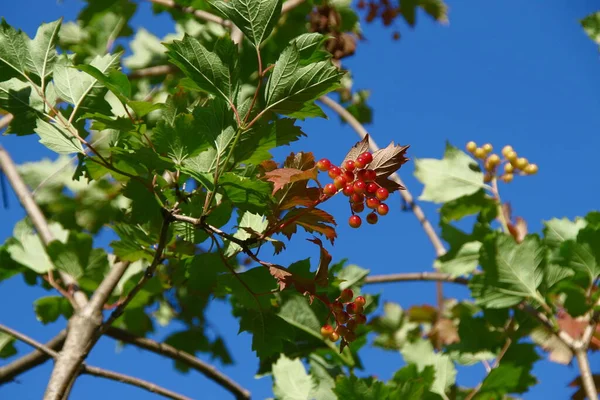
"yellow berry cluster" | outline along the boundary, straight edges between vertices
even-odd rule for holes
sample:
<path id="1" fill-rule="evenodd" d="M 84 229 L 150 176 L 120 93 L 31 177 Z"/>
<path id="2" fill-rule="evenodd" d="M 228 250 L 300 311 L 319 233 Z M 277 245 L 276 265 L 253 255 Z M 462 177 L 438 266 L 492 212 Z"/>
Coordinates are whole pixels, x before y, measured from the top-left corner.
<path id="1" fill-rule="evenodd" d="M 485 182 L 489 182 L 497 175 L 503 182 L 508 183 L 514 179 L 515 172 L 521 175 L 535 175 L 538 171 L 538 166 L 529 162 L 527 158 L 519 157 L 517 153 L 512 146 L 508 145 L 503 148 L 501 153 L 503 157 L 502 159 L 498 154 L 492 153 L 493 147 L 491 144 L 487 143 L 480 147 L 472 140 L 466 144 L 466 149 L 478 159 L 482 160 L 486 172 L 484 178 Z M 503 169 L 499 172 L 501 165 L 503 165 Z"/>

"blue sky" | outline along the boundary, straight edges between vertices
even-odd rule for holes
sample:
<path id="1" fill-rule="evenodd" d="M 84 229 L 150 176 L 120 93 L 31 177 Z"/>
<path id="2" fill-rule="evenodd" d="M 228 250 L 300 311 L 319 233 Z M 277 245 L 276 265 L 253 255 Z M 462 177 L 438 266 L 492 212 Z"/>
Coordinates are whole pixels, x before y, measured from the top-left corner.
<path id="1" fill-rule="evenodd" d="M 501 186 L 501 196 L 512 204 L 514 212 L 527 220 L 530 231 L 539 231 L 543 220 L 564 216 L 572 218 L 598 208 L 597 159 L 600 137 L 596 132 L 600 124 L 600 60 L 597 48 L 584 34 L 577 21 L 599 7 L 595 1 L 546 1 L 490 0 L 483 2 L 450 1 L 450 26 L 438 26 L 421 14 L 415 31 L 399 25 L 403 37 L 398 43 L 391 40 L 391 32 L 376 24 L 363 26 L 367 40 L 360 43 L 356 56 L 343 61 L 352 70 L 356 88 L 371 89 L 375 123 L 367 127 L 380 146 L 392 141 L 410 145 L 410 158 L 442 157 L 446 139 L 462 148 L 467 141 L 490 142 L 497 148 L 509 144 L 540 167 L 538 175 Z M 335 247 L 330 249 L 334 259 L 344 258 L 375 273 L 407 272 L 431 269 L 435 253 L 413 215 L 399 211 L 400 200 L 397 195 L 390 201 L 391 211 L 377 226 L 353 231 L 344 224 L 348 214 L 337 212 L 335 202 L 327 207 L 341 222 Z M 130 347 L 117 349 L 112 339 L 102 339 L 89 357 L 89 363 L 144 378 L 194 398 L 207 399 L 229 399 L 229 394 L 198 373 L 180 374 L 173 370 L 171 361 Z M 271 396 L 271 378 L 254 379 L 257 361 L 250 349 L 251 338 L 246 334 L 237 335 L 238 325 L 222 302 L 211 305 L 209 314 L 212 324 L 226 337 L 236 365 L 222 369 L 253 392 L 255 400 Z M 25 285 L 19 276 L 0 284 L 0 321 L 43 342 L 63 328 L 64 320 L 44 327 L 36 321 L 31 302 L 47 293 Z M 340 161 L 358 137 L 333 114 L 329 120 L 306 121 L 303 128 L 309 137 L 277 154 L 282 157 L 292 150 L 313 151 L 317 157 Z M 39 0 L 21 0 L 10 7 L 3 7 L 0 13 L 11 24 L 33 36 L 38 25 L 62 17 L 73 19 L 84 2 L 68 0 L 59 3 Z M 576 374 L 576 369 L 540 361 L 534 368 L 540 383 L 522 398 L 567 398 L 573 390 L 566 387 Z M 104 399 L 110 396 L 117 398 L 154 399 L 159 397 L 116 382 L 83 376 L 73 390 L 73 399 Z M 403 306 L 434 302 L 434 284 L 428 283 L 369 286 L 368 291 L 383 293 L 383 300 L 399 302 Z M 0 398 L 40 399 L 52 367 L 49 363 L 19 377 L 19 383 L 0 386 Z M 1 136 L 0 140 L 18 163 L 55 156 L 40 145 L 34 136 L 24 137 Z M 403 364 L 399 354 L 374 349 L 361 352 L 367 372 L 386 380 Z M 132 23 L 135 28 L 145 27 L 161 37 L 173 29 L 168 19 L 152 17 L 148 3 L 143 3 Z M 13 224 L 24 216 L 13 193 L 9 194 L 10 209 L 0 209 L 0 242 L 11 234 Z M 290 245 L 284 258 L 290 262 L 306 257 L 307 252 L 317 257 L 314 247 L 299 239 Z M 474 385 L 484 376 L 482 365 L 459 371 L 459 383 Z M 418 197 L 422 188 L 412 175 L 413 163 L 409 161 L 400 172 L 409 189 Z M 446 284 L 448 296 L 466 296 L 467 290 Z M 422 204 L 433 223 L 437 225 L 436 205 Z M 153 338 L 159 339 L 168 335 L 170 330 L 158 328 Z M 600 357 L 592 358 L 592 371 L 600 371 Z M 27 345 L 17 345 L 22 352 L 29 351 Z"/>

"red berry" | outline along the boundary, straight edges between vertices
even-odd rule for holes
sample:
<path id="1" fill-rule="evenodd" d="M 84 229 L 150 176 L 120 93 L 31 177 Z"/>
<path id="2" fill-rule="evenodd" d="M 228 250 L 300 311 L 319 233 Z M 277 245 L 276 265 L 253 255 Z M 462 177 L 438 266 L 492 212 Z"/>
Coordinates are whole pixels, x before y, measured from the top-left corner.
<path id="1" fill-rule="evenodd" d="M 329 339 L 333 342 L 337 342 L 335 341 L 339 340 L 340 335 L 336 333 L 336 332 L 333 332 L 329 335 Z"/>
<path id="2" fill-rule="evenodd" d="M 377 209 L 380 204 L 380 201 L 375 197 L 368 197 L 366 201 L 366 206 L 371 209 Z"/>
<path id="3" fill-rule="evenodd" d="M 355 193 L 352 195 L 350 199 L 352 203 L 363 203 L 365 198 L 364 194 L 360 193 L 356 193 L 355 187 L 353 186 L 354 191 L 355 189 Z"/>
<path id="4" fill-rule="evenodd" d="M 346 160 L 344 164 L 344 168 L 348 171 L 352 171 L 356 168 L 355 163 L 353 160 Z"/>
<path id="5" fill-rule="evenodd" d="M 366 181 L 365 175 L 366 171 L 367 170 L 361 170 L 356 173 L 356 178 L 357 180 Z"/>
<path id="6" fill-rule="evenodd" d="M 337 314 L 336 315 L 338 323 L 343 324 L 347 322 L 350 318 L 349 314 L 346 312 L 342 311 Z"/>
<path id="7" fill-rule="evenodd" d="M 354 180 L 354 173 L 346 170 L 343 174 L 346 178 L 348 182 L 353 182 Z"/>
<path id="8" fill-rule="evenodd" d="M 354 297 L 353 291 L 350 289 L 349 288 L 342 290 L 342 291 L 340 295 L 340 301 L 343 303 L 351 302 Z"/>
<path id="9" fill-rule="evenodd" d="M 379 188 L 377 184 L 373 182 L 369 182 L 367 185 L 367 193 L 371 194 L 375 194 Z"/>
<path id="10" fill-rule="evenodd" d="M 352 184 L 348 184 L 350 185 L 346 185 L 343 190 L 343 194 L 347 196 L 352 196 L 350 195 L 354 194 L 354 188 Z"/>
<path id="11" fill-rule="evenodd" d="M 358 324 L 354 319 L 350 319 L 346 324 L 347 329 L 350 331 L 354 331 L 358 325 Z"/>
<path id="12" fill-rule="evenodd" d="M 387 199 L 389 196 L 389 192 L 386 188 L 380 187 L 376 192 L 376 196 L 379 200 L 383 201 Z"/>
<path id="13" fill-rule="evenodd" d="M 364 296 L 357 296 L 354 301 L 354 302 L 357 306 L 361 306 L 362 307 L 366 304 L 366 300 Z"/>
<path id="14" fill-rule="evenodd" d="M 345 176 L 341 175 L 338 176 L 334 178 L 334 185 L 337 189 L 341 189 L 345 187 L 347 183 L 347 180 Z"/>
<path id="15" fill-rule="evenodd" d="M 357 308 L 355 303 L 350 303 L 346 305 L 346 312 L 351 315 L 355 314 L 356 312 L 356 308 Z"/>
<path id="16" fill-rule="evenodd" d="M 378 214 L 383 216 L 388 214 L 389 210 L 388 204 L 382 203 L 377 207 L 377 212 Z"/>
<path id="17" fill-rule="evenodd" d="M 355 168 L 359 169 L 364 168 L 367 164 L 366 160 L 362 157 L 359 156 L 355 161 Z"/>
<path id="18" fill-rule="evenodd" d="M 362 194 L 366 192 L 366 183 L 363 181 L 358 181 L 354 182 L 354 191 L 359 194 Z"/>
<path id="19" fill-rule="evenodd" d="M 346 335 L 344 335 L 344 340 L 345 338 L 346 342 L 350 342 L 348 343 L 355 341 L 356 339 L 357 338 L 355 333 L 351 331 L 348 331 Z"/>
<path id="20" fill-rule="evenodd" d="M 371 213 L 367 215 L 366 219 L 369 224 L 376 224 L 378 221 L 378 217 L 376 213 L 375 212 L 371 212 Z"/>
<path id="21" fill-rule="evenodd" d="M 324 337 L 328 337 L 332 332 L 333 334 L 334 330 L 332 326 L 328 324 L 321 326 L 321 335 Z"/>
<path id="22" fill-rule="evenodd" d="M 325 195 L 330 196 L 334 195 L 337 191 L 337 189 L 335 185 L 333 184 L 328 184 L 324 187 L 323 191 Z"/>
<path id="23" fill-rule="evenodd" d="M 333 179 L 342 174 L 342 172 L 340 168 L 336 166 L 331 166 L 328 172 L 329 177 Z"/>
<path id="24" fill-rule="evenodd" d="M 371 169 L 367 169 L 366 171 L 365 169 L 365 181 L 375 181 L 377 175 L 375 171 Z"/>
<path id="25" fill-rule="evenodd" d="M 319 160 L 316 165 L 319 170 L 324 172 L 329 170 L 331 166 L 331 162 L 328 159 L 324 158 L 320 160 Z"/>
<path id="26" fill-rule="evenodd" d="M 342 311 L 344 307 L 342 303 L 338 301 L 334 301 L 331 306 L 333 311 L 333 312 L 337 312 Z"/>
<path id="27" fill-rule="evenodd" d="M 359 324 L 365 324 L 366 322 L 366 316 L 363 314 L 356 314 L 354 317 L 355 321 Z"/>
<path id="28" fill-rule="evenodd" d="M 365 208 L 364 203 L 352 203 L 351 208 L 353 212 L 359 213 L 365 210 L 363 209 Z"/>
<path id="29" fill-rule="evenodd" d="M 364 158 L 367 164 L 373 161 L 373 158 L 371 153 L 369 152 L 365 152 L 358 156 Z"/>
<path id="30" fill-rule="evenodd" d="M 352 215 L 349 219 L 349 225 L 353 228 L 357 228 L 361 226 L 362 222 L 361 218 L 357 215 Z"/>
<path id="31" fill-rule="evenodd" d="M 342 325 L 338 325 L 335 330 L 340 336 L 345 337 L 348 332 L 349 332 L 346 326 Z"/>

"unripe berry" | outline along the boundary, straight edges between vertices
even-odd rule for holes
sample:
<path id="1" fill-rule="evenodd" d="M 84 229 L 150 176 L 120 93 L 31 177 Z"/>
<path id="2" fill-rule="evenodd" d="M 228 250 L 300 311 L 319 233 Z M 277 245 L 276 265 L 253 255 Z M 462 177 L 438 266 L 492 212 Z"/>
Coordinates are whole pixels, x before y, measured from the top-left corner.
<path id="1" fill-rule="evenodd" d="M 349 219 L 349 225 L 353 228 L 358 228 L 361 226 L 362 222 L 361 218 L 357 215 L 352 215 Z"/>
<path id="2" fill-rule="evenodd" d="M 482 148 L 486 153 L 487 154 L 488 154 L 493 150 L 493 146 L 489 143 L 487 143 L 483 145 Z"/>
<path id="3" fill-rule="evenodd" d="M 343 190 L 343 194 L 347 196 L 352 196 L 350 195 L 354 194 L 354 188 L 352 184 L 348 184 L 350 185 L 346 185 Z"/>
<path id="4" fill-rule="evenodd" d="M 369 182 L 367 185 L 367 193 L 371 194 L 375 194 L 379 188 L 377 184 L 373 182 Z"/>
<path id="5" fill-rule="evenodd" d="M 334 195 L 337 191 L 337 189 L 335 185 L 330 183 L 330 184 L 325 185 L 323 191 L 325 195 L 330 196 Z"/>
<path id="6" fill-rule="evenodd" d="M 343 324 L 347 322 L 350 318 L 349 314 L 346 312 L 342 311 L 337 314 L 336 315 L 338 323 Z"/>
<path id="7" fill-rule="evenodd" d="M 367 165 L 368 164 L 372 162 L 373 160 L 372 154 L 369 152 L 364 152 L 358 157 L 362 157 L 365 161 Z"/>
<path id="8" fill-rule="evenodd" d="M 354 302 L 357 306 L 361 306 L 361 307 L 365 305 L 366 304 L 366 300 L 364 296 L 357 296 Z"/>
<path id="9" fill-rule="evenodd" d="M 364 203 L 352 203 L 351 207 L 352 211 L 356 213 L 360 213 L 360 212 L 364 211 L 365 205 L 364 207 Z"/>
<path id="10" fill-rule="evenodd" d="M 334 332 L 332 332 L 329 336 L 329 341 L 330 339 L 333 343 L 334 342 L 338 341 L 340 337 L 338 333 Z"/>
<path id="11" fill-rule="evenodd" d="M 334 180 L 334 185 L 337 189 L 341 189 L 345 187 L 347 183 L 347 179 L 342 175 L 338 175 Z"/>
<path id="12" fill-rule="evenodd" d="M 353 190 L 354 188 L 355 192 L 351 197 L 350 199 L 352 203 L 363 203 L 364 201 L 364 194 L 360 193 L 356 193 L 355 187 L 353 185 Z"/>
<path id="13" fill-rule="evenodd" d="M 502 155 L 506 158 L 509 153 L 514 151 L 512 146 L 508 145 L 506 147 L 505 145 L 503 149 L 502 150 Z"/>
<path id="14" fill-rule="evenodd" d="M 376 178 L 376 173 L 375 171 L 371 169 L 367 169 L 364 174 L 365 178 L 364 180 L 367 181 L 374 181 Z"/>
<path id="15" fill-rule="evenodd" d="M 485 173 L 484 178 L 484 182 L 487 183 L 491 182 L 493 177 L 491 173 L 490 172 L 486 172 L 488 173 Z M 486 163 L 486 167 L 487 169 L 487 165 Z"/>
<path id="16" fill-rule="evenodd" d="M 513 150 L 514 151 L 510 151 L 505 154 L 505 158 L 512 163 L 516 161 L 518 157 L 517 153 Z"/>
<path id="17" fill-rule="evenodd" d="M 472 154 L 477 148 L 477 144 L 473 141 L 471 141 L 467 143 L 466 147 L 467 151 L 471 152 Z"/>
<path id="18" fill-rule="evenodd" d="M 350 319 L 346 324 L 346 326 L 349 331 L 354 331 L 358 325 L 358 324 L 355 319 Z"/>
<path id="19" fill-rule="evenodd" d="M 371 209 L 378 209 L 376 208 L 380 205 L 380 201 L 375 197 L 368 197 L 366 201 L 366 206 Z"/>
<path id="20" fill-rule="evenodd" d="M 486 157 L 486 153 L 484 149 L 482 148 L 477 148 L 474 152 L 475 157 L 482 159 L 484 159 Z"/>
<path id="21" fill-rule="evenodd" d="M 504 169 L 505 173 L 513 173 L 514 171 L 514 166 L 512 164 L 508 163 L 506 165 L 505 163 Z"/>
<path id="22" fill-rule="evenodd" d="M 512 181 L 514 177 L 515 176 L 511 173 L 505 173 L 502 177 L 501 179 L 506 183 L 508 183 Z"/>
<path id="23" fill-rule="evenodd" d="M 356 339 L 356 335 L 354 332 L 350 331 L 349 330 L 345 336 L 344 334 L 344 339 L 349 343 L 355 341 Z"/>
<path id="24" fill-rule="evenodd" d="M 363 314 L 356 314 L 354 317 L 354 318 L 359 325 L 367 323 L 366 322 L 366 316 Z"/>
<path id="25" fill-rule="evenodd" d="M 381 203 L 377 208 L 377 213 L 382 216 L 387 215 L 389 211 L 389 208 L 387 204 Z"/>
<path id="26" fill-rule="evenodd" d="M 345 337 L 346 335 L 349 331 L 346 326 L 342 325 L 338 325 L 335 330 L 340 336 Z"/>
<path id="27" fill-rule="evenodd" d="M 492 168 L 493 168 L 500 164 L 501 160 L 499 156 L 496 154 L 491 154 L 487 159 L 487 161 Z"/>
<path id="28" fill-rule="evenodd" d="M 323 172 L 324 172 L 329 170 L 331 166 L 331 162 L 328 159 L 324 158 L 320 160 L 319 160 L 316 165 L 319 170 Z"/>
<path id="29" fill-rule="evenodd" d="M 345 303 L 352 301 L 354 297 L 353 291 L 350 289 L 349 288 L 342 290 L 342 291 L 340 295 L 340 302 Z"/>
<path id="30" fill-rule="evenodd" d="M 378 221 L 378 217 L 376 213 L 374 212 L 372 212 L 367 215 L 366 219 L 369 224 L 376 224 Z"/>
<path id="31" fill-rule="evenodd" d="M 332 166 L 329 170 L 328 173 L 329 177 L 333 179 L 342 174 L 342 172 L 340 168 L 336 166 Z"/>
<path id="32" fill-rule="evenodd" d="M 329 336 L 330 334 L 334 332 L 334 330 L 332 326 L 328 324 L 322 326 L 320 331 L 322 336 L 324 337 L 324 338 Z"/>
<path id="33" fill-rule="evenodd" d="M 355 182 L 354 183 L 354 189 L 355 193 L 362 194 L 364 194 L 366 191 L 366 183 L 363 181 L 357 181 Z"/>
<path id="34" fill-rule="evenodd" d="M 518 169 L 523 170 L 529 165 L 529 163 L 527 159 L 523 157 L 519 158 L 518 158 L 515 165 Z"/>
<path id="35" fill-rule="evenodd" d="M 376 196 L 379 200 L 383 201 L 386 200 L 389 196 L 389 191 L 385 188 L 381 187 L 377 190 L 376 195 Z"/>
<path id="36" fill-rule="evenodd" d="M 353 160 L 346 160 L 344 164 L 344 168 L 348 171 L 352 171 L 356 168 L 355 163 Z"/>
<path id="37" fill-rule="evenodd" d="M 533 175 L 537 173 L 538 171 L 538 166 L 535 164 L 529 164 L 524 170 L 525 173 L 529 175 Z"/>

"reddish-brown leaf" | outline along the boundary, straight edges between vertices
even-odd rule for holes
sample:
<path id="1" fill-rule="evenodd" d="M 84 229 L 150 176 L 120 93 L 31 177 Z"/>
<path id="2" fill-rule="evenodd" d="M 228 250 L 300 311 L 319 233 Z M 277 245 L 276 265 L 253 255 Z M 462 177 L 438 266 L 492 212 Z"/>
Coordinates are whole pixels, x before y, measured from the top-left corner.
<path id="1" fill-rule="evenodd" d="M 317 232 L 323 235 L 333 244 L 337 235 L 334 228 L 336 224 L 333 216 L 322 210 L 316 208 L 312 209 L 302 208 L 296 208 L 287 213 L 282 224 L 284 228 L 280 230 L 289 240 L 297 231 L 297 225 L 302 226 L 307 232 L 312 233 Z"/>
<path id="2" fill-rule="evenodd" d="M 272 160 L 265 160 L 260 164 L 260 168 L 264 174 L 265 173 L 271 171 L 278 168 L 278 166 L 276 162 Z"/>
<path id="3" fill-rule="evenodd" d="M 328 251 L 324 247 L 321 240 L 315 237 L 314 239 L 306 239 L 316 244 L 320 247 L 320 258 L 319 265 L 315 274 L 314 280 L 317 285 L 323 287 L 328 287 L 328 267 L 332 260 L 332 257 Z"/>
<path id="4" fill-rule="evenodd" d="M 310 207 L 318 200 L 321 194 L 320 190 L 316 187 L 312 187 L 308 188 L 300 184 L 291 186 L 285 194 L 280 201 L 279 210 L 286 210 L 298 206 Z"/>
<path id="5" fill-rule="evenodd" d="M 357 157 L 361 154 L 365 152 L 369 151 L 369 135 L 367 134 L 363 139 L 355 144 L 350 150 L 342 162 L 341 165 L 343 165 L 345 161 L 350 160 L 356 160 Z"/>
<path id="6" fill-rule="evenodd" d="M 313 169 L 315 166 L 315 161 L 314 156 L 312 152 L 300 152 L 298 153 L 291 153 L 286 159 L 283 166 L 285 168 L 292 168 L 296 169 L 305 170 Z"/>
<path id="7" fill-rule="evenodd" d="M 435 344 L 439 342 L 445 345 L 449 345 L 460 341 L 457 328 L 451 320 L 447 318 L 441 318 L 436 321 L 432 329 L 429 334 L 431 341 Z"/>
<path id="8" fill-rule="evenodd" d="M 557 317 L 558 323 L 559 328 L 569 334 L 573 339 L 578 340 L 581 336 L 584 330 L 588 323 L 584 320 L 576 319 L 567 313 L 563 311 L 558 313 Z"/>
<path id="9" fill-rule="evenodd" d="M 307 170 L 303 170 L 294 168 L 284 168 L 276 169 L 272 171 L 265 173 L 267 180 L 274 183 L 273 195 L 287 184 L 302 181 L 306 181 L 312 179 L 316 179 L 318 172 L 317 168 L 312 168 Z"/>
<path id="10" fill-rule="evenodd" d="M 288 287 L 292 286 L 294 283 L 294 279 L 293 274 L 283 267 L 275 265 L 271 265 L 273 266 L 268 267 L 270 273 L 277 281 L 280 291 L 282 291 Z"/>
<path id="11" fill-rule="evenodd" d="M 406 152 L 409 146 L 403 146 L 395 145 L 392 141 L 388 146 L 373 153 L 373 161 L 369 164 L 369 168 L 375 170 L 378 177 L 387 177 L 398 170 L 399 168 L 409 160 L 406 156 Z"/>
<path id="12" fill-rule="evenodd" d="M 386 188 L 390 194 L 398 190 L 405 190 L 405 187 L 392 180 L 388 177 L 377 177 L 376 181 L 380 186 Z"/>

